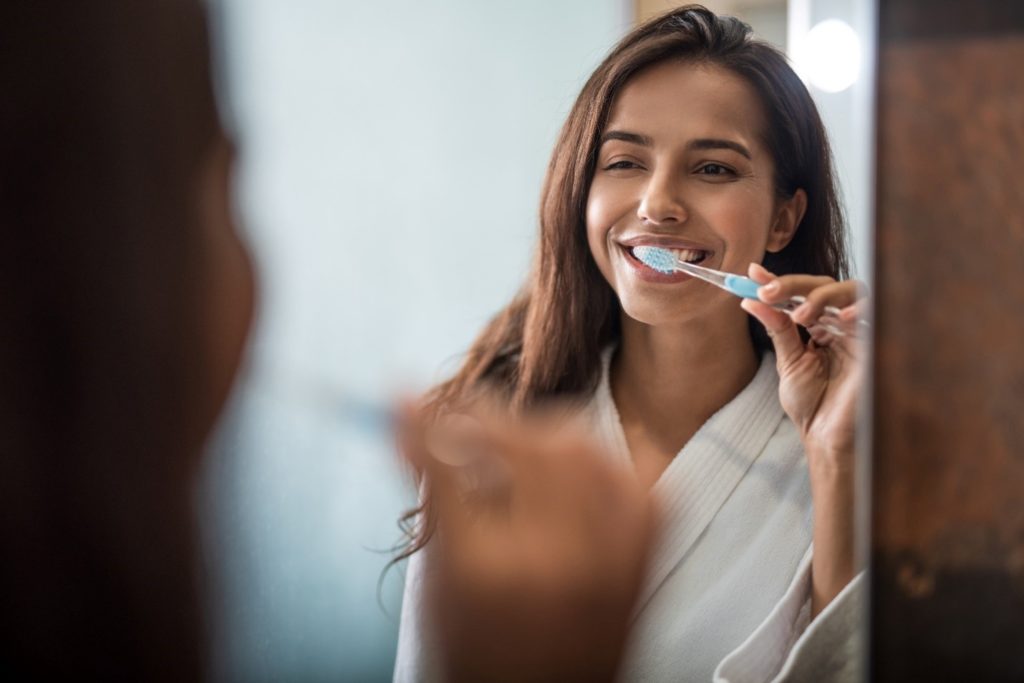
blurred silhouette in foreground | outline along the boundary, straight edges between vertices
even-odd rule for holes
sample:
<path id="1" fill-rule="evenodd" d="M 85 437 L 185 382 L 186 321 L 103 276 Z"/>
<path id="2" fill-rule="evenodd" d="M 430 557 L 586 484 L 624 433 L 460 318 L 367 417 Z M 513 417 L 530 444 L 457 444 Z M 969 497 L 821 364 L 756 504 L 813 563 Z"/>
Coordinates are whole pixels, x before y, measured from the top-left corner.
<path id="1" fill-rule="evenodd" d="M 199 3 L 131 0 L 65 3 L 4 3 L 0 13 L 0 77 L 5 91 L 0 107 L 0 330 L 0 531 L 6 559 L 0 564 L 2 650 L 0 670 L 18 677 L 183 681 L 200 678 L 205 667 L 192 497 L 200 449 L 227 395 L 242 349 L 252 311 L 252 280 L 247 256 L 231 225 L 227 191 L 231 151 L 219 127 L 211 81 L 203 11 Z"/>

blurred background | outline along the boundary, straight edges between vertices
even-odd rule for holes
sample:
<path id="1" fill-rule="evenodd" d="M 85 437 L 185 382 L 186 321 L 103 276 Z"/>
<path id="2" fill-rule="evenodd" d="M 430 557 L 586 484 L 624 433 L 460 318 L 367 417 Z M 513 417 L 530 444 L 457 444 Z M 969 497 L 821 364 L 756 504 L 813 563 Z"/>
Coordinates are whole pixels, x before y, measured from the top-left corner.
<path id="1" fill-rule="evenodd" d="M 418 392 L 450 373 L 482 324 L 513 295 L 525 274 L 534 241 L 540 185 L 558 129 L 589 72 L 633 23 L 680 4 L 653 0 L 461 0 L 369 2 L 346 0 L 211 0 L 225 114 L 239 144 L 238 210 L 259 268 L 261 303 L 246 367 L 207 464 L 202 504 L 211 599 L 216 677 L 228 681 L 385 681 L 391 678 L 404 567 L 385 569 L 400 536 L 396 519 L 415 502 L 415 490 L 397 462 L 388 435 L 338 420 L 338 402 L 346 395 L 373 401 Z M 742 17 L 764 38 L 785 49 L 810 85 L 832 137 L 850 225 L 857 275 L 868 278 L 873 94 L 874 1 L 866 0 L 737 0 L 704 3 L 717 12 Z"/>

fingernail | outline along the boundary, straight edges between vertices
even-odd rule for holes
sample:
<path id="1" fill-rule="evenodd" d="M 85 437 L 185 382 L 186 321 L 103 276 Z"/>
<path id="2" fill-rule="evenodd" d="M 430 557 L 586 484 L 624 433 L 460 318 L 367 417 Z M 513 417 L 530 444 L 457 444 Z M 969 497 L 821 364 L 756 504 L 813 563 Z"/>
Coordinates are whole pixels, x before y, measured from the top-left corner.
<path id="1" fill-rule="evenodd" d="M 770 294 L 778 292 L 780 288 L 780 284 L 777 280 L 773 280 L 762 287 L 765 292 Z"/>

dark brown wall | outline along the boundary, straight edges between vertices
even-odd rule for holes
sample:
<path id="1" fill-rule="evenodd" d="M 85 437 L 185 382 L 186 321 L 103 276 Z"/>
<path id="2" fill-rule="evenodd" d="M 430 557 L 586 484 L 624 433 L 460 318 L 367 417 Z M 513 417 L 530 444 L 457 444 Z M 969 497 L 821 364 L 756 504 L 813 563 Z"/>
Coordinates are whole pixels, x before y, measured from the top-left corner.
<path id="1" fill-rule="evenodd" d="M 1024 681 L 1024 1 L 880 0 L 876 278 L 876 363 L 874 374 L 872 680 Z"/>

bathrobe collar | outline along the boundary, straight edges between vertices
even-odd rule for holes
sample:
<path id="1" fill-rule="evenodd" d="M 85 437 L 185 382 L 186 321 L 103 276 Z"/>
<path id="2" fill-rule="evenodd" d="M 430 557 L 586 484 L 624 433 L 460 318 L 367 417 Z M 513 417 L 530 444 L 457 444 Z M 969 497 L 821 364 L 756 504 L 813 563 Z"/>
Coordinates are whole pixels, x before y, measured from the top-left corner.
<path id="1" fill-rule="evenodd" d="M 779 383 L 774 354 L 766 352 L 752 381 L 703 425 L 671 462 L 652 489 L 662 512 L 660 534 L 645 584 L 637 604 L 636 614 L 640 613 L 669 574 L 681 562 L 762 451 L 785 415 L 778 398 Z M 613 349 L 607 349 L 603 355 L 602 379 L 594 397 L 596 427 L 611 455 L 623 465 L 633 467 L 619 415 L 610 390 L 609 370 Z"/>

